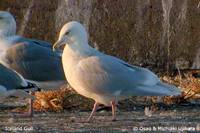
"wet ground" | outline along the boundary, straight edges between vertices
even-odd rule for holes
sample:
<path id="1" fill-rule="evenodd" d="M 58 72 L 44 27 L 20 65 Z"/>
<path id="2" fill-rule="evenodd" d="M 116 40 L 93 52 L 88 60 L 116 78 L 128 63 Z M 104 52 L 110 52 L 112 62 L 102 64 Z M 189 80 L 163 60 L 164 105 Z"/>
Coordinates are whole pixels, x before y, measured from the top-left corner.
<path id="1" fill-rule="evenodd" d="M 134 107 L 130 109 L 122 109 L 120 106 L 117 112 L 117 121 L 111 121 L 111 111 L 107 110 L 102 110 L 97 113 L 94 118 L 92 122 L 89 123 L 85 121 L 89 115 L 90 111 L 79 111 L 81 110 L 73 111 L 68 111 L 66 110 L 58 112 L 35 112 L 34 117 L 30 118 L 14 118 L 9 114 L 13 110 L 11 105 L 2 105 L 0 108 L 0 132 L 17 132 L 44 133 L 51 132 L 51 133 L 74 132 L 128 132 L 139 131 L 137 132 L 149 131 L 153 132 L 154 131 L 174 132 L 181 131 L 200 131 L 200 105 L 197 103 L 187 103 L 176 105 L 168 105 L 160 104 L 153 107 L 158 109 L 151 111 L 146 110 L 146 114 L 144 111 L 145 105 L 142 103 L 135 103 Z"/>

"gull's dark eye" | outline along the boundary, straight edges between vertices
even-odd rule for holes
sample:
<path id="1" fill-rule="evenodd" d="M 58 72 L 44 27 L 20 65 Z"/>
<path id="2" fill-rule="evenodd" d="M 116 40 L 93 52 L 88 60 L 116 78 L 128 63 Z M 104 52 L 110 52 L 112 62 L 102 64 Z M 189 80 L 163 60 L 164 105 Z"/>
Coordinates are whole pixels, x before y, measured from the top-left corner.
<path id="1" fill-rule="evenodd" d="M 66 34 L 64 35 L 68 35 L 70 32 L 70 31 L 68 31 L 64 33 Z"/>

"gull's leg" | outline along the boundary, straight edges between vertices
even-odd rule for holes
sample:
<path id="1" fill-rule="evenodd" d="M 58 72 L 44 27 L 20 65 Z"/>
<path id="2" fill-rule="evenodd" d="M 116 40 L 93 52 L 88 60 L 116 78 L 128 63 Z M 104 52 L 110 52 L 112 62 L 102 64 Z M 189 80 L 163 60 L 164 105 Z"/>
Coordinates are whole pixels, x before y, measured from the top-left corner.
<path id="1" fill-rule="evenodd" d="M 116 102 L 115 101 L 111 101 L 112 111 L 112 121 L 116 121 Z"/>
<path id="2" fill-rule="evenodd" d="M 152 101 L 152 97 L 148 96 L 146 96 L 145 99 L 146 104 L 148 104 Z"/>
<path id="3" fill-rule="evenodd" d="M 90 121 L 92 117 L 95 113 L 99 105 L 99 103 L 95 102 L 94 107 L 93 105 L 93 109 L 90 115 L 87 120 L 87 122 L 91 122 Z"/>
<path id="4" fill-rule="evenodd" d="M 29 99 L 29 110 L 27 114 L 28 116 L 32 117 L 33 115 L 33 99 Z"/>
<path id="5" fill-rule="evenodd" d="M 29 108 L 28 112 L 20 113 L 22 114 L 18 113 L 14 113 L 13 115 L 16 117 L 32 117 L 33 115 L 33 99 L 29 98 L 28 101 L 29 105 L 28 109 Z M 34 93 L 30 92 L 28 93 L 32 95 Z"/>
<path id="6" fill-rule="evenodd" d="M 20 113 L 15 113 L 13 114 L 15 118 L 16 117 L 32 117 L 33 115 L 33 99 L 30 98 L 29 100 L 28 98 L 29 108 L 28 112 Z"/>

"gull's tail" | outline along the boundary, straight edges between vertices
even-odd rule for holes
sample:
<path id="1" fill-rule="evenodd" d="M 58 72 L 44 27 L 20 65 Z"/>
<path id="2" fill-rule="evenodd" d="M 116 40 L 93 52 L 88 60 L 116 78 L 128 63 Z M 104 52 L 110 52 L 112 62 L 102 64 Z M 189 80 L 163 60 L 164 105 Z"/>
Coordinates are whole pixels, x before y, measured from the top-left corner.
<path id="1" fill-rule="evenodd" d="M 170 85 L 166 83 L 160 82 L 159 82 L 156 84 L 151 86 L 143 85 L 136 86 L 131 89 L 127 90 L 125 95 L 129 95 L 142 96 L 176 96 L 181 95 L 181 93 L 180 89 L 172 85 Z"/>
<path id="2" fill-rule="evenodd" d="M 170 85 L 166 83 L 161 82 L 156 85 L 156 86 L 161 88 L 160 91 L 163 92 L 163 91 L 166 92 L 162 95 L 167 96 L 176 96 L 181 95 L 181 90 L 175 86 L 174 85 Z"/>
<path id="3" fill-rule="evenodd" d="M 2 99 L 4 99 L 10 96 L 13 96 L 21 98 L 29 98 L 33 99 L 36 98 L 32 95 L 28 93 L 31 91 L 31 92 L 40 91 L 40 88 L 39 88 L 33 84 L 31 83 L 26 82 L 28 83 L 27 86 L 22 86 L 21 88 L 11 89 L 8 90 L 2 86 L 0 86 L 0 93 L 1 93 L 0 95 Z"/>

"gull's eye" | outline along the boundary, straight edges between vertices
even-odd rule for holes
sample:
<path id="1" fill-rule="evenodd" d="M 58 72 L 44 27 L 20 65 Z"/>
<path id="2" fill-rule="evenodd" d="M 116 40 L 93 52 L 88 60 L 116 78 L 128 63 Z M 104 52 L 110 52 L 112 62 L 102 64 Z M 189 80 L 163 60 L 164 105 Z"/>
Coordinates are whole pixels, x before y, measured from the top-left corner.
<path id="1" fill-rule="evenodd" d="M 66 34 L 64 35 L 68 35 L 70 32 L 70 31 L 68 31 L 64 33 Z"/>

